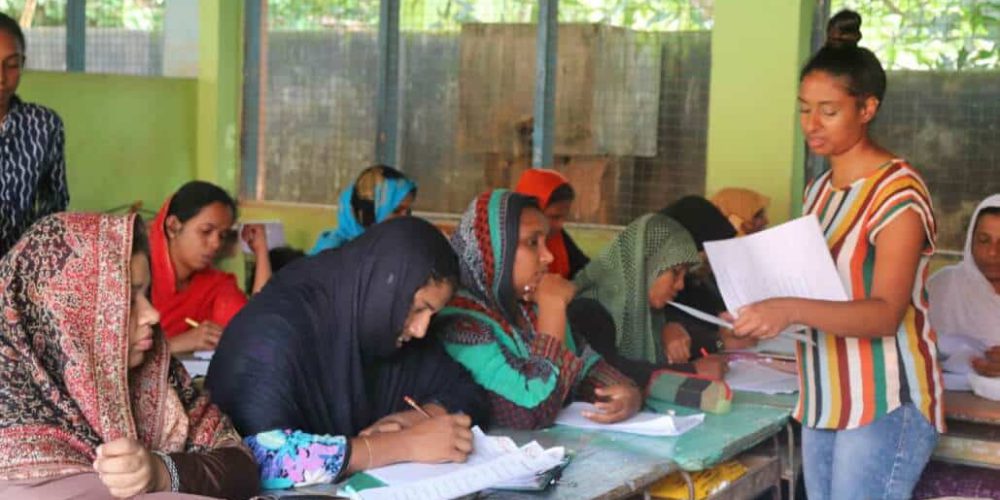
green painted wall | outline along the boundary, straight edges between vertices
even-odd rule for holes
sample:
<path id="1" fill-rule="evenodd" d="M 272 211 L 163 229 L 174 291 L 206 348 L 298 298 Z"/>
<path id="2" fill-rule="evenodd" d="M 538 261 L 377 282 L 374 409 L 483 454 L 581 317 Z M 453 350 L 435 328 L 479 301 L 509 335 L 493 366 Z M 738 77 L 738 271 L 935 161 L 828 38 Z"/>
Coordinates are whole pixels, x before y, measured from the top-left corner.
<path id="1" fill-rule="evenodd" d="M 709 195 L 728 185 L 755 189 L 771 197 L 772 202 L 769 212 L 772 222 L 788 219 L 790 213 L 798 214 L 803 186 L 804 145 L 797 121 L 797 104 L 798 72 L 809 56 L 809 38 L 815 0 L 717 0 L 714 9 L 706 186 Z"/>
<path id="2" fill-rule="evenodd" d="M 232 193 L 238 193 L 241 98 L 242 93 L 243 17 L 243 2 L 234 0 L 199 0 L 199 72 L 197 88 L 197 133 L 199 138 L 197 156 L 197 178 L 215 183 Z"/>
<path id="3" fill-rule="evenodd" d="M 67 172 L 72 210 L 105 210 L 142 199 L 145 208 L 155 211 L 169 194 L 195 175 L 196 136 L 194 126 L 196 107 L 196 80 L 69 73 L 29 72 L 23 78 L 18 92 L 24 99 L 53 108 L 63 119 L 66 132 Z"/>

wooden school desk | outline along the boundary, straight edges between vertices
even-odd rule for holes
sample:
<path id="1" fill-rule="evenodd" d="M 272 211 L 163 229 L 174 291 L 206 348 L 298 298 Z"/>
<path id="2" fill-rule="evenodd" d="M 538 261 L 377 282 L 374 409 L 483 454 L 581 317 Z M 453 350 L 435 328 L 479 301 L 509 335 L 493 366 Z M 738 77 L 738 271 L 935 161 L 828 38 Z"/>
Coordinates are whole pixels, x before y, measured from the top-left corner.
<path id="1" fill-rule="evenodd" d="M 790 412 L 784 409 L 739 403 L 728 415 L 707 415 L 703 423 L 682 436 L 669 438 L 585 430 L 560 426 L 538 431 L 518 431 L 506 429 L 491 429 L 490 434 L 508 435 L 521 445 L 535 439 L 545 447 L 565 446 L 574 456 L 558 483 L 542 493 L 495 492 L 481 493 L 476 498 L 503 499 L 614 499 L 642 493 L 648 486 L 674 472 L 693 472 L 707 469 L 732 458 L 769 439 L 774 440 L 785 426 Z M 752 491 L 746 494 L 724 498 L 752 498 L 772 487 L 775 493 L 780 489 L 780 463 L 776 444 L 760 456 L 753 459 L 748 473 L 730 486 L 731 491 Z M 333 493 L 337 488 L 331 484 L 281 492 L 268 492 L 276 496 L 309 493 Z M 672 406 L 680 413 L 692 410 Z"/>
<path id="2" fill-rule="evenodd" d="M 982 398 L 971 392 L 959 391 L 944 391 L 944 406 L 947 422 L 947 432 L 941 436 L 932 458 L 942 461 L 987 468 L 1000 469 L 1000 402 Z"/>

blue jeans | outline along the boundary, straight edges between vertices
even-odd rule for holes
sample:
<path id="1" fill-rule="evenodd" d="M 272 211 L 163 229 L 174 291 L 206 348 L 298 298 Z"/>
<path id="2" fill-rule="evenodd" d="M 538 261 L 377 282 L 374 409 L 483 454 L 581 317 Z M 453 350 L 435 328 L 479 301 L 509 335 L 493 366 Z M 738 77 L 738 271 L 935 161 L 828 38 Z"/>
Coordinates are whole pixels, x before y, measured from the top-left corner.
<path id="1" fill-rule="evenodd" d="M 802 427 L 803 472 L 807 496 L 811 500 L 908 499 L 935 447 L 938 437 L 936 430 L 912 404 L 906 404 L 861 428 L 839 431 Z"/>

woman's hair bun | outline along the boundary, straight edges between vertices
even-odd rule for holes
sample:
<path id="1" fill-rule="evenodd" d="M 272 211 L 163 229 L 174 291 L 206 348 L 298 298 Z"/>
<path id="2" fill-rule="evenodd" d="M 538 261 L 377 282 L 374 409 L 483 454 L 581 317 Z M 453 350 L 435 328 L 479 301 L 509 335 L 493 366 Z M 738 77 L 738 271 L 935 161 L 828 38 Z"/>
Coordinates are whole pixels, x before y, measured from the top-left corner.
<path id="1" fill-rule="evenodd" d="M 840 11 L 831 18 L 828 23 L 827 28 L 826 46 L 834 48 L 851 47 L 855 47 L 862 38 L 861 30 L 862 18 L 857 12 L 845 9 Z"/>

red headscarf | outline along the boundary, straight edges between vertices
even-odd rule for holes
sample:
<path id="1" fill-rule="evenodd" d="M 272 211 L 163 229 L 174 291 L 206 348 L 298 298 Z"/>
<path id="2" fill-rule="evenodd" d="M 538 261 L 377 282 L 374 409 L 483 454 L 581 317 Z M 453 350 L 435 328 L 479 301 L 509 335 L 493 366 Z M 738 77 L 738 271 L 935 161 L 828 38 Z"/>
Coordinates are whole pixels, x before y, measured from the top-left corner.
<path id="1" fill-rule="evenodd" d="M 48 478 L 91 471 L 97 445 L 123 437 L 138 439 L 147 449 L 171 453 L 242 444 L 227 418 L 194 388 L 184 368 L 170 356 L 164 337 L 156 331 L 153 345 L 142 365 L 130 371 L 128 367 L 128 328 L 131 296 L 130 265 L 134 217 L 62 213 L 39 220 L 0 263 L 0 394 L 0 480 Z"/>
<path id="2" fill-rule="evenodd" d="M 547 169 L 532 168 L 525 171 L 520 178 L 515 188 L 515 192 L 537 198 L 543 211 L 548 207 L 550 198 L 553 192 L 560 187 L 569 184 L 569 180 L 562 174 L 555 170 Z M 562 230 L 554 233 L 550 233 L 545 244 L 555 258 L 549 267 L 549 271 L 570 279 L 570 261 Z"/>
<path id="3" fill-rule="evenodd" d="M 161 208 L 153 222 L 150 232 L 152 287 L 152 302 L 161 315 L 160 323 L 168 338 L 189 330 L 190 326 L 184 321 L 189 318 L 197 322 L 208 320 L 225 327 L 233 316 L 247 303 L 247 298 L 237 285 L 235 276 L 212 268 L 208 268 L 193 274 L 186 289 L 182 291 L 176 290 L 176 277 L 169 252 L 165 226 L 170 198 Z"/>

